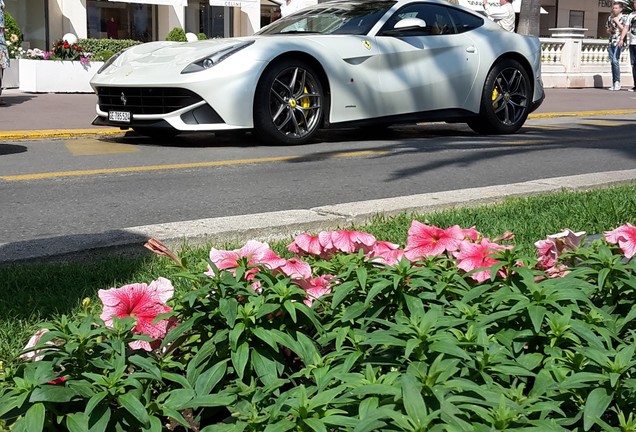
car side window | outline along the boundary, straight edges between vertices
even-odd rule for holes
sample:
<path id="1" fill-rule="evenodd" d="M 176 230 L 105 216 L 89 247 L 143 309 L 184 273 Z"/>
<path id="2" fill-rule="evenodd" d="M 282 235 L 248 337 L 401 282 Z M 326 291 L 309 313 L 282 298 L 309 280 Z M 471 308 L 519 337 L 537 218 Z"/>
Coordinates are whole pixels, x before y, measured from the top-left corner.
<path id="1" fill-rule="evenodd" d="M 484 24 L 484 18 L 465 12 L 459 9 L 453 8 L 449 8 L 449 12 L 450 16 L 454 23 L 457 33 L 463 33 L 472 30 L 481 26 Z"/>
<path id="2" fill-rule="evenodd" d="M 424 21 L 426 25 L 425 27 L 410 29 L 405 29 L 403 34 L 408 35 L 445 35 L 459 33 L 451 16 L 449 8 L 445 6 L 433 4 L 415 3 L 406 6 L 398 10 L 385 24 L 379 34 L 386 32 L 391 33 L 391 31 L 398 22 L 407 18 L 416 18 Z"/>

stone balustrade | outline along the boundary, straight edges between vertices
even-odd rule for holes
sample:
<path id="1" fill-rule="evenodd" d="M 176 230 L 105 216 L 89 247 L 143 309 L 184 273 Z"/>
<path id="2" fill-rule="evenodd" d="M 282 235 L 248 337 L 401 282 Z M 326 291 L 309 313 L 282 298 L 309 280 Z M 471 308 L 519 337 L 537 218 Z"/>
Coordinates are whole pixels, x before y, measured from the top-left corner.
<path id="1" fill-rule="evenodd" d="M 548 88 L 573 88 L 596 87 L 609 87 L 612 83 L 611 68 L 607 48 L 608 40 L 598 39 L 566 38 L 541 38 L 542 50 L 542 74 L 544 86 Z M 631 72 L 631 68 L 628 50 L 624 49 L 621 54 L 621 83 L 624 88 L 628 88 L 634 85 Z"/>

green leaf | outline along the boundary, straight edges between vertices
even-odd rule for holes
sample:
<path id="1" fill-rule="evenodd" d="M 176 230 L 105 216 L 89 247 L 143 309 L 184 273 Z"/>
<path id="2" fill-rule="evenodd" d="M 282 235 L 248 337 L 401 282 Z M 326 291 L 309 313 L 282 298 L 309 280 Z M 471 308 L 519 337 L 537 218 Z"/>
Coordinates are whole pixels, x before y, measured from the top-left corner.
<path id="1" fill-rule="evenodd" d="M 296 323 L 297 321 L 296 311 L 295 304 L 288 300 L 286 301 L 285 301 L 283 305 L 289 314 L 293 322 Z"/>
<path id="2" fill-rule="evenodd" d="M 531 305 L 527 307 L 528 313 L 533 324 L 533 328 L 536 334 L 541 331 L 542 324 L 547 310 L 545 307 L 538 305 Z"/>
<path id="3" fill-rule="evenodd" d="M 340 285 L 336 285 L 333 291 L 332 304 L 331 306 L 334 310 L 343 300 L 349 296 L 349 294 L 357 285 L 355 281 L 347 281 Z"/>
<path id="4" fill-rule="evenodd" d="M 310 429 L 316 432 L 327 432 L 327 429 L 325 425 L 320 419 L 316 418 L 307 418 L 303 419 L 303 421 Z"/>
<path id="5" fill-rule="evenodd" d="M 244 375 L 246 365 L 249 359 L 249 345 L 247 342 L 243 342 L 236 350 L 231 352 L 231 360 L 235 370 L 238 376 L 242 379 Z"/>
<path id="6" fill-rule="evenodd" d="M 88 417 L 88 424 L 90 432 L 107 432 L 108 423 L 111 417 L 111 408 L 107 405 L 100 405 L 94 409 Z"/>
<path id="7" fill-rule="evenodd" d="M 226 406 L 230 405 L 234 403 L 236 399 L 233 395 L 219 394 L 208 394 L 210 395 L 200 396 L 196 397 L 188 402 L 187 401 L 187 406 L 183 406 L 178 409 L 182 409 L 189 408 L 196 409 L 204 407 L 215 407 Z"/>
<path id="8" fill-rule="evenodd" d="M 25 414 L 24 427 L 26 427 L 26 430 L 30 432 L 39 432 L 43 430 L 45 418 L 45 407 L 43 403 L 36 403 L 29 408 Z"/>
<path id="9" fill-rule="evenodd" d="M 131 393 L 127 393 L 120 395 L 117 399 L 120 405 L 125 409 L 136 419 L 143 425 L 147 427 L 149 424 L 149 416 L 147 411 L 144 405 L 140 401 L 140 400 Z"/>
<path id="10" fill-rule="evenodd" d="M 141 429 L 145 432 L 162 432 L 163 428 L 161 420 L 158 417 L 152 416 L 150 418 L 150 426 L 146 428 Z"/>
<path id="11" fill-rule="evenodd" d="M 38 402 L 51 402 L 62 403 L 69 402 L 76 394 L 73 390 L 62 385 L 42 385 L 34 390 L 31 394 L 29 400 L 31 403 Z"/>
<path id="12" fill-rule="evenodd" d="M 211 368 L 207 370 L 199 376 L 195 384 L 195 388 L 194 389 L 198 397 L 210 394 L 214 388 L 220 381 L 225 375 L 227 369 L 227 365 L 226 361 L 218 363 Z"/>
<path id="13" fill-rule="evenodd" d="M 600 419 L 607 409 L 612 401 L 613 397 L 613 392 L 609 392 L 607 388 L 599 387 L 601 388 L 596 388 L 589 394 L 584 407 L 584 430 L 589 431 L 599 418 Z"/>
<path id="14" fill-rule="evenodd" d="M 128 360 L 133 364 L 139 367 L 143 370 L 151 375 L 156 381 L 161 381 L 161 372 L 157 365 L 152 362 L 147 358 L 139 355 L 132 355 Z"/>
<path id="15" fill-rule="evenodd" d="M 426 426 L 428 422 L 426 418 L 428 413 L 427 408 L 421 393 L 419 382 L 415 376 L 407 373 L 403 375 L 401 379 L 402 391 L 402 402 L 407 414 L 418 428 L 422 428 Z"/>
<path id="16" fill-rule="evenodd" d="M 270 424 L 264 429 L 264 432 L 285 432 L 294 429 L 297 425 L 292 421 L 285 419 L 277 420 L 276 423 Z"/>

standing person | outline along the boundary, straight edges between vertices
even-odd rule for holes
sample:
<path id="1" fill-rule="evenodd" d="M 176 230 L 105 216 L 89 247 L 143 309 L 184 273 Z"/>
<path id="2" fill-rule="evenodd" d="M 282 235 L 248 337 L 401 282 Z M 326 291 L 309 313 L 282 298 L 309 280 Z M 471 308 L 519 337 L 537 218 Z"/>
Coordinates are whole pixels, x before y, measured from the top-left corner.
<path id="1" fill-rule="evenodd" d="M 608 48 L 608 52 L 611 64 L 612 80 L 613 85 L 607 89 L 613 91 L 617 91 L 621 89 L 620 78 L 620 57 L 623 47 L 623 31 L 627 23 L 627 17 L 622 13 L 623 9 L 622 3 L 614 2 L 612 7 L 612 11 L 608 19 L 606 26 L 607 32 L 609 35 Z"/>
<path id="2" fill-rule="evenodd" d="M 280 7 L 281 16 L 284 17 L 294 12 L 298 11 L 301 7 L 300 2 L 302 0 L 284 0 Z"/>
<path id="3" fill-rule="evenodd" d="M 9 67 L 9 56 L 4 33 L 5 27 L 5 7 L 4 0 L 0 0 L 0 97 L 2 93 L 2 81 L 4 70 Z M 0 99 L 0 105 L 5 105 L 5 102 Z"/>
<path id="4" fill-rule="evenodd" d="M 632 72 L 633 82 L 633 87 L 627 90 L 633 93 L 636 89 L 636 0 L 633 0 L 633 12 L 630 13 L 627 18 L 627 22 L 622 31 L 621 38 L 623 41 L 627 41 L 626 37 L 629 33 L 629 46 L 630 60 Z"/>
<path id="5" fill-rule="evenodd" d="M 490 7 L 487 0 L 483 0 L 483 5 L 486 15 L 505 30 L 511 32 L 515 32 L 515 12 L 512 3 L 513 0 L 499 0 L 501 6 L 495 7 Z"/>
<path id="6" fill-rule="evenodd" d="M 118 39 L 118 25 L 114 17 L 111 17 L 109 21 L 107 23 L 107 37 L 110 39 Z"/>

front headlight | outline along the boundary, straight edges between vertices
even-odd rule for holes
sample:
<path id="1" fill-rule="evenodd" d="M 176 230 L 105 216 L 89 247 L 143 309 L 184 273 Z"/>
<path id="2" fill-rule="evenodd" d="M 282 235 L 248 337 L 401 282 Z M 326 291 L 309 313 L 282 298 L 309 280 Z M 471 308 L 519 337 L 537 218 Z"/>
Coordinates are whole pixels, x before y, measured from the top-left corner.
<path id="1" fill-rule="evenodd" d="M 111 65 L 112 65 L 117 58 L 125 52 L 128 48 L 126 48 L 121 50 L 112 56 L 98 69 L 97 74 L 99 74 L 102 72 Z"/>
<path id="2" fill-rule="evenodd" d="M 247 41 L 241 42 L 223 49 L 203 58 L 196 61 L 190 64 L 182 70 L 182 74 L 192 73 L 207 70 L 237 52 L 249 46 L 255 42 L 253 41 Z"/>

